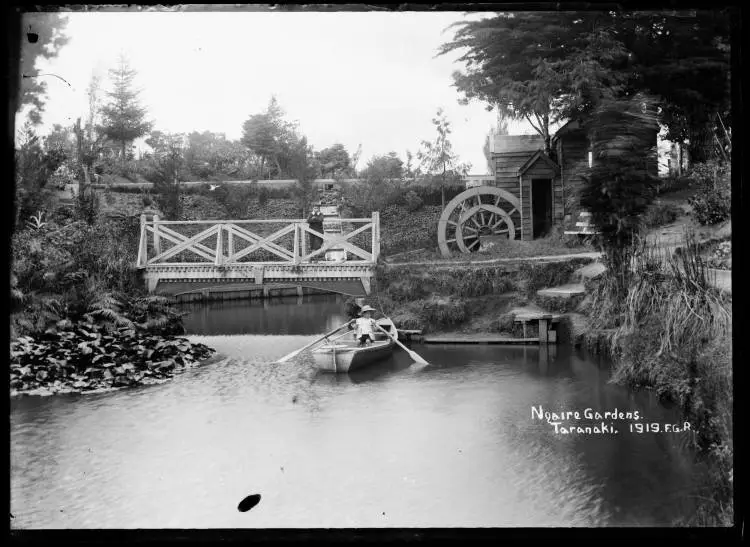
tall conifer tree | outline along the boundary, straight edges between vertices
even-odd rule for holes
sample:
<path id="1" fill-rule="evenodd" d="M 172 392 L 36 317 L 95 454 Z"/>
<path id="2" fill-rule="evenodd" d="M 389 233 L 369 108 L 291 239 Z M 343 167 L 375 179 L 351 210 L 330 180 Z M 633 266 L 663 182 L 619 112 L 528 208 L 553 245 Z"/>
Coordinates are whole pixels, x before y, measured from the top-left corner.
<path id="1" fill-rule="evenodd" d="M 121 158 L 125 162 L 127 145 L 150 131 L 152 124 L 146 120 L 147 109 L 140 104 L 138 99 L 139 91 L 134 88 L 133 83 L 136 73 L 130 66 L 126 56 L 120 55 L 117 68 L 109 70 L 113 85 L 113 90 L 107 93 L 110 98 L 109 103 L 102 107 L 102 133 L 108 138 L 120 144 Z"/>

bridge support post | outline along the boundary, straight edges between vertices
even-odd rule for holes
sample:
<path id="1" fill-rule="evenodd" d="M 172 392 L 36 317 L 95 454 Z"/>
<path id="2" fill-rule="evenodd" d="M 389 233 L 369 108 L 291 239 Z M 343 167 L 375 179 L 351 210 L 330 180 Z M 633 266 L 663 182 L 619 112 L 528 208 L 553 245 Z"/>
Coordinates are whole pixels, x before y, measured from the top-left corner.
<path id="1" fill-rule="evenodd" d="M 145 278 L 146 283 L 148 292 L 149 293 L 151 294 L 155 292 L 157 285 L 159 280 L 158 277 L 151 275 L 147 275 Z"/>
<path id="2" fill-rule="evenodd" d="M 369 277 L 361 277 L 360 279 L 362 284 L 365 291 L 365 294 L 369 296 L 371 293 L 371 278 Z"/>
<path id="3" fill-rule="evenodd" d="M 300 297 L 304 295 L 303 289 L 301 285 L 297 285 L 296 288 L 296 292 L 298 297 L 299 296 Z"/>

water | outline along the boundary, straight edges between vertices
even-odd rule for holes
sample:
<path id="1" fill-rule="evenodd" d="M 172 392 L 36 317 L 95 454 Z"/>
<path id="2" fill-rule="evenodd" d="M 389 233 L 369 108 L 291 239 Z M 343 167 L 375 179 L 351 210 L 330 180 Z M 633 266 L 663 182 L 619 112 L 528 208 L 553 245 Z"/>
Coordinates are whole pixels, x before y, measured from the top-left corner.
<path id="1" fill-rule="evenodd" d="M 323 298 L 298 305 L 295 300 L 271 303 L 264 328 L 293 334 L 190 335 L 191 339 L 214 346 L 220 354 L 209 363 L 188 371 L 165 384 L 96 395 L 16 398 L 11 402 L 11 511 L 15 528 L 217 528 L 614 526 L 667 525 L 691 512 L 690 496 L 696 472 L 681 434 L 555 435 L 551 426 L 531 419 L 531 407 L 539 404 L 550 410 L 638 410 L 648 421 L 676 423 L 677 414 L 649 398 L 606 383 L 607 371 L 582 354 L 562 348 L 479 346 L 414 346 L 432 365 L 420 369 L 400 350 L 391 359 L 350 375 L 319 374 L 304 360 L 275 365 L 272 361 L 314 339 L 309 330 L 321 331 L 343 319 L 341 300 Z M 210 332 L 233 314 L 239 329 L 257 330 L 260 309 L 225 302 L 206 314 L 194 309 L 187 322 L 194 333 L 202 324 Z M 245 514 L 236 509 L 243 497 L 261 493 L 261 502 Z M 282 319 L 290 316 L 306 318 L 301 324 Z M 319 328 L 306 323 L 317 314 Z"/>

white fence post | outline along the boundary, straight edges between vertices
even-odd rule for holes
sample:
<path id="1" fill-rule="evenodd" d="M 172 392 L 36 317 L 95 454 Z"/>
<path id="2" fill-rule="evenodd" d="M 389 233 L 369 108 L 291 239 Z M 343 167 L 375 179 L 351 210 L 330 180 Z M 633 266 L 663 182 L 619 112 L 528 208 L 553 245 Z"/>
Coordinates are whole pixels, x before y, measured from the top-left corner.
<path id="1" fill-rule="evenodd" d="M 159 215 L 155 214 L 153 215 L 154 229 L 154 251 L 157 256 L 161 254 L 161 247 L 159 233 L 159 223 L 158 225 L 160 219 Z"/>
<path id="2" fill-rule="evenodd" d="M 380 252 L 379 215 L 379 211 L 374 211 L 372 214 L 372 260 L 374 263 L 377 262 Z"/>
<path id="3" fill-rule="evenodd" d="M 141 230 L 140 239 L 139 249 L 137 263 L 137 267 L 145 267 L 147 262 L 147 241 L 146 218 L 146 214 L 141 214 L 140 219 Z"/>
<path id="4" fill-rule="evenodd" d="M 233 237 L 232 225 L 226 225 L 227 229 L 227 233 L 228 251 L 226 259 L 226 262 L 231 262 L 233 257 L 234 252 Z"/>
<path id="5" fill-rule="evenodd" d="M 300 228 L 299 223 L 295 223 L 293 255 L 294 255 L 293 261 L 295 265 L 300 263 L 300 251 L 299 247 L 300 243 Z"/>
<path id="6" fill-rule="evenodd" d="M 216 252 L 215 261 L 215 265 L 218 266 L 222 265 L 223 261 L 223 229 L 224 225 L 219 223 L 217 234 Z"/>

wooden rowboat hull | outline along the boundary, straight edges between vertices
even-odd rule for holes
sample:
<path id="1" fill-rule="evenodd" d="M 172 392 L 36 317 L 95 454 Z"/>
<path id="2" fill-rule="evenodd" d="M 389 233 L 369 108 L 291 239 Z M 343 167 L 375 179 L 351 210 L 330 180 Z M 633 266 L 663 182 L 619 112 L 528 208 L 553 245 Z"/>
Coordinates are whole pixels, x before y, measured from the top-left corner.
<path id="1" fill-rule="evenodd" d="M 394 340 L 384 334 L 379 335 L 380 339 L 367 346 L 360 347 L 352 334 L 352 338 L 345 340 L 338 340 L 333 343 L 322 346 L 312 351 L 313 357 L 318 370 L 342 373 L 359 369 L 387 358 L 392 354 L 395 344 Z M 398 333 L 391 322 L 385 320 L 377 322 L 397 337 Z"/>

